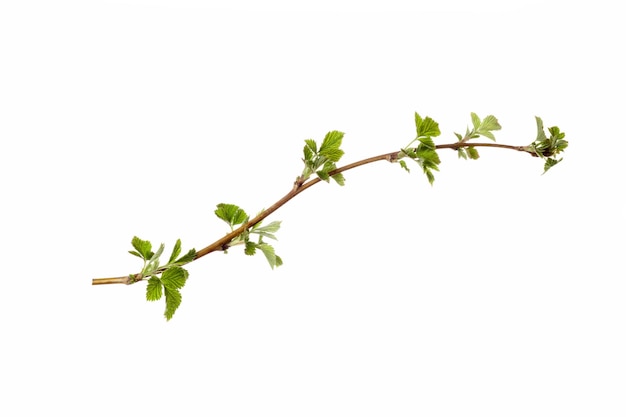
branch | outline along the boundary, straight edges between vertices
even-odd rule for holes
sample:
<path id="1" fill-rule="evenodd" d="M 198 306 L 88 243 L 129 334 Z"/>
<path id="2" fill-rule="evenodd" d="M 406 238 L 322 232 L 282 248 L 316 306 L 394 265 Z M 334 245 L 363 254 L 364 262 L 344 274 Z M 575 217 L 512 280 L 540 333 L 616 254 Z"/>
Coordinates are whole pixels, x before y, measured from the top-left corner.
<path id="1" fill-rule="evenodd" d="M 465 159 L 479 159 L 478 147 L 491 147 L 524 152 L 544 160 L 544 173 L 562 160 L 553 158 L 568 146 L 564 133 L 556 126 L 548 129 L 550 136 L 545 133 L 542 120 L 536 116 L 538 137 L 529 146 L 516 146 L 491 143 L 468 143 L 482 136 L 496 142 L 493 132 L 502 129 L 495 116 L 489 115 L 482 119 L 471 112 L 472 128 L 467 127 L 465 136 L 455 132 L 458 142 L 436 146 L 432 138 L 440 135 L 439 124 L 429 117 L 423 118 L 415 112 L 416 137 L 400 150 L 368 158 L 340 167 L 335 166 L 344 154 L 341 145 L 344 133 L 337 131 L 328 132 L 320 144 L 312 139 L 306 139 L 303 151 L 304 170 L 296 179 L 291 190 L 271 206 L 253 218 L 237 205 L 221 203 L 216 206 L 215 215 L 229 225 L 231 232 L 199 251 L 192 249 L 180 257 L 182 242 L 178 239 L 167 262 L 160 263 L 164 248 L 164 243 L 154 250 L 151 242 L 135 236 L 131 242 L 133 249 L 129 253 L 142 259 L 143 267 L 139 273 L 110 278 L 96 278 L 92 280 L 92 285 L 119 284 L 131 284 L 141 281 L 147 281 L 146 292 L 146 301 L 156 301 L 165 298 L 165 319 L 170 320 L 180 305 L 182 298 L 180 290 L 185 284 L 189 274 L 183 266 L 216 251 L 226 251 L 231 247 L 242 245 L 246 255 L 253 255 L 261 251 L 272 268 L 282 265 L 283 261 L 275 252 L 274 247 L 263 239 L 276 239 L 275 233 L 280 229 L 280 221 L 274 221 L 262 226 L 261 222 L 300 193 L 323 180 L 329 182 L 331 178 L 341 186 L 345 183 L 343 172 L 378 161 L 397 163 L 402 168 L 410 172 L 406 160 L 411 160 L 419 166 L 431 185 L 435 179 L 434 172 L 439 171 L 440 160 L 437 149 L 451 149 L 457 151 L 459 157 Z"/>
<path id="2" fill-rule="evenodd" d="M 284 196 L 267 209 L 263 211 L 258 215 L 231 232 L 202 249 L 198 251 L 192 261 L 197 260 L 212 252 L 227 250 L 231 241 L 249 229 L 262 221 L 299 194 L 317 183 L 321 182 L 320 178 L 315 178 L 305 181 L 299 176 L 294 183 L 293 188 Z M 436 149 L 448 149 L 457 150 L 464 147 L 491 147 L 507 149 L 528 153 L 532 156 L 537 157 L 538 155 L 526 146 L 517 146 L 492 143 L 479 143 L 457 142 L 456 143 L 436 145 Z M 395 151 L 357 161 L 347 165 L 340 167 L 328 172 L 329 176 L 331 176 L 362 166 L 375 162 L 380 161 L 396 162 L 400 159 L 399 155 L 402 151 Z M 91 285 L 124 284 L 128 285 L 143 280 L 144 277 L 137 275 L 129 275 L 125 276 L 108 278 L 94 278 Z M 155 273 L 163 272 L 162 268 Z"/>

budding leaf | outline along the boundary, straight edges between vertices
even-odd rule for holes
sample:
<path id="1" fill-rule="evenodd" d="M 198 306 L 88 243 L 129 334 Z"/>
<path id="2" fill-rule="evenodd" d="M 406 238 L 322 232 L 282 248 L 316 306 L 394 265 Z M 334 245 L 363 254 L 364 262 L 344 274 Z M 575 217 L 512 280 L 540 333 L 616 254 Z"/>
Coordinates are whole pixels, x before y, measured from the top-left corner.
<path id="1" fill-rule="evenodd" d="M 467 150 L 468 155 L 470 159 L 475 160 L 479 159 L 479 154 L 475 147 L 468 147 Z"/>
<path id="2" fill-rule="evenodd" d="M 162 298 L 162 294 L 163 286 L 160 279 L 154 276 L 148 280 L 146 293 L 146 297 L 147 301 L 156 301 Z"/>

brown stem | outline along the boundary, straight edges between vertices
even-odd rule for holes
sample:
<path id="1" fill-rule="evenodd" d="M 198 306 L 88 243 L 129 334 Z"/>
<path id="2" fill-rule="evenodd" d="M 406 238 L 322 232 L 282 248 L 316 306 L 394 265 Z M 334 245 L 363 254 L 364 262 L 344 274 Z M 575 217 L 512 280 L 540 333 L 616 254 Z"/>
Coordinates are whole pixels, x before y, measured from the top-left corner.
<path id="1" fill-rule="evenodd" d="M 227 249 L 230 242 L 246 230 L 254 226 L 269 216 L 293 198 L 310 187 L 320 182 L 320 178 L 316 178 L 305 181 L 305 179 L 299 177 L 294 183 L 293 189 L 271 206 L 246 223 L 204 248 L 198 251 L 193 260 L 194 261 L 210 253 Z M 538 156 L 525 146 L 516 146 L 491 143 L 479 143 L 457 142 L 450 144 L 436 145 L 436 149 L 451 149 L 455 150 L 464 147 L 492 147 L 509 149 L 528 153 L 533 156 Z M 364 159 L 338 168 L 329 172 L 329 176 L 344 172 L 354 168 L 378 161 L 385 160 L 391 162 L 398 162 L 400 150 Z M 94 278 L 91 285 L 118 284 L 131 284 L 139 280 L 133 279 L 129 276 L 121 276 L 123 277 L 103 278 Z"/>

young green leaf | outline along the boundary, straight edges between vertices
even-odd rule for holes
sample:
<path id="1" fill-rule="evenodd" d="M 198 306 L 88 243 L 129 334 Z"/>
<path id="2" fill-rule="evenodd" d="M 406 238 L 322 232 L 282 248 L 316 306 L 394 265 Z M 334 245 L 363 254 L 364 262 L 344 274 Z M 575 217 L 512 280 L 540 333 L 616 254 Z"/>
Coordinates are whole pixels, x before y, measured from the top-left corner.
<path id="1" fill-rule="evenodd" d="M 274 248 L 270 245 L 263 242 L 256 244 L 256 247 L 262 251 L 269 263 L 272 269 L 277 266 L 279 266 L 282 264 L 282 260 L 278 261 L 279 257 L 276 256 Z"/>
<path id="2" fill-rule="evenodd" d="M 340 148 L 344 134 L 343 132 L 336 131 L 332 131 L 327 133 L 320 147 L 319 151 L 319 155 L 324 157 L 331 161 L 336 162 L 343 156 L 344 152 Z"/>
<path id="3" fill-rule="evenodd" d="M 234 204 L 230 204 L 220 203 L 215 211 L 216 216 L 224 221 L 230 225 L 231 227 L 235 225 L 241 224 L 247 221 L 248 217 L 244 210 Z"/>
<path id="4" fill-rule="evenodd" d="M 251 256 L 255 254 L 256 252 L 256 243 L 250 241 L 246 241 L 248 242 L 245 242 L 245 246 L 244 253 L 249 256 Z"/>
<path id="5" fill-rule="evenodd" d="M 168 269 L 164 271 L 161 277 L 161 281 L 166 288 L 175 289 L 180 289 L 185 285 L 188 274 L 186 270 L 180 267 L 176 266 Z"/>
<path id="6" fill-rule="evenodd" d="M 343 186 L 345 185 L 345 179 L 342 173 L 339 173 L 332 175 L 332 177 L 331 177 L 338 185 Z"/>
<path id="7" fill-rule="evenodd" d="M 258 224 L 250 231 L 263 237 L 271 238 L 272 239 L 277 240 L 274 234 L 280 229 L 281 221 L 274 221 L 269 224 L 260 228 Z"/>
<path id="8" fill-rule="evenodd" d="M 479 159 L 479 154 L 475 147 L 468 147 L 467 150 L 468 155 L 470 159 L 475 160 Z"/>
<path id="9" fill-rule="evenodd" d="M 173 263 L 179 255 L 181 251 L 181 241 L 182 240 L 178 239 L 174 247 L 170 257 L 168 263 L 169 264 Z"/>
<path id="10" fill-rule="evenodd" d="M 154 276 L 148 280 L 146 293 L 146 297 L 147 301 L 156 301 L 162 298 L 162 294 L 163 286 L 160 279 Z"/>
<path id="11" fill-rule="evenodd" d="M 175 261 L 175 264 L 179 265 L 183 265 L 188 263 L 194 260 L 196 254 L 196 250 L 194 249 L 190 249 L 187 253 Z"/>
<path id="12" fill-rule="evenodd" d="M 152 244 L 148 241 L 143 240 L 135 236 L 131 242 L 132 246 L 136 249 L 137 252 L 131 251 L 132 254 L 139 256 L 145 260 L 149 260 L 152 256 L 151 248 L 152 250 Z"/>
<path id="13" fill-rule="evenodd" d="M 474 131 L 478 130 L 481 124 L 481 121 L 477 114 L 473 112 L 471 112 L 471 117 Z"/>
<path id="14" fill-rule="evenodd" d="M 168 321 L 172 318 L 174 314 L 180 305 L 182 300 L 182 296 L 179 290 L 172 288 L 165 287 L 164 291 L 166 302 L 166 307 L 164 315 Z"/>
<path id="15" fill-rule="evenodd" d="M 425 137 L 436 137 L 440 135 L 440 131 L 438 123 L 429 117 L 422 119 L 420 115 L 415 111 L 415 120 L 417 136 L 418 138 Z"/>

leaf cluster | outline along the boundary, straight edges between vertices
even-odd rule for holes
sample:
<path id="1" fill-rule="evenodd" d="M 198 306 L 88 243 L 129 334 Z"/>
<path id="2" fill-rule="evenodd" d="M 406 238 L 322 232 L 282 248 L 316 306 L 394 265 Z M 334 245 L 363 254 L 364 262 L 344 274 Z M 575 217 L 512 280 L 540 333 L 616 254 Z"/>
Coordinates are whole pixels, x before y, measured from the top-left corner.
<path id="1" fill-rule="evenodd" d="M 482 121 L 477 114 L 472 112 L 471 114 L 472 126 L 471 131 L 468 126 L 466 129 L 465 135 L 463 136 L 455 132 L 455 135 L 460 143 L 468 142 L 469 140 L 478 138 L 482 136 L 492 140 L 495 142 L 495 138 L 493 131 L 501 129 L 501 126 L 495 116 L 491 115 L 486 116 Z M 478 152 L 474 146 L 469 146 L 464 148 L 462 147 L 457 148 L 458 158 L 477 160 L 480 157 Z"/>
<path id="2" fill-rule="evenodd" d="M 564 151 L 568 145 L 568 141 L 564 139 L 565 133 L 560 131 L 559 127 L 555 126 L 548 128 L 548 130 L 550 137 L 546 136 L 542 119 L 539 117 L 535 117 L 537 125 L 537 136 L 534 142 L 527 148 L 545 161 L 544 166 L 544 174 L 551 168 L 563 160 L 561 158 L 557 160 L 554 156 Z"/>
<path id="3" fill-rule="evenodd" d="M 181 304 L 182 298 L 180 290 L 185 284 L 188 277 L 188 271 L 181 267 L 192 261 L 195 257 L 196 253 L 195 249 L 191 249 L 185 254 L 181 256 L 181 240 L 178 239 L 166 264 L 160 266 L 160 257 L 164 250 L 164 244 L 160 245 L 156 252 L 152 252 L 152 243 L 146 240 L 143 240 L 135 236 L 131 242 L 134 249 L 128 252 L 144 260 L 144 265 L 141 272 L 131 276 L 136 282 L 149 276 L 146 294 L 147 301 L 155 301 L 160 300 L 164 294 L 166 306 L 164 314 L 168 321 L 172 318 L 175 312 Z"/>
<path id="4" fill-rule="evenodd" d="M 282 258 L 275 253 L 274 247 L 263 240 L 265 238 L 277 240 L 275 233 L 280 229 L 281 221 L 274 221 L 265 226 L 260 222 L 249 228 L 247 228 L 239 235 L 229 242 L 228 246 L 245 245 L 244 253 L 251 256 L 256 254 L 259 249 L 265 256 L 272 269 L 283 264 Z M 215 215 L 229 225 L 233 232 L 236 227 L 249 223 L 249 217 L 245 211 L 236 205 L 231 204 L 219 203 L 215 211 Z M 251 235 L 257 235 L 257 241 L 251 240 Z M 224 253 L 228 252 L 226 247 Z"/>
<path id="5" fill-rule="evenodd" d="M 401 159 L 407 157 L 414 161 L 421 167 L 431 186 L 435 180 L 433 171 L 439 171 L 440 158 L 436 150 L 436 146 L 432 138 L 440 135 L 440 131 L 438 123 L 428 116 L 423 118 L 415 111 L 416 138 L 411 141 L 406 147 L 402 149 L 398 156 L 400 166 L 408 172 L 411 172 L 406 163 Z M 411 146 L 417 142 L 419 144 L 415 147 Z"/>
<path id="6" fill-rule="evenodd" d="M 304 168 L 300 177 L 301 181 L 305 181 L 314 173 L 322 180 L 329 182 L 330 177 L 342 187 L 345 183 L 345 179 L 341 172 L 330 176 L 330 172 L 337 168 L 336 164 L 344 154 L 344 151 L 340 149 L 344 133 L 337 131 L 329 131 L 326 135 L 319 147 L 313 139 L 306 139 L 303 151 L 304 156 L 302 160 L 304 163 Z"/>

